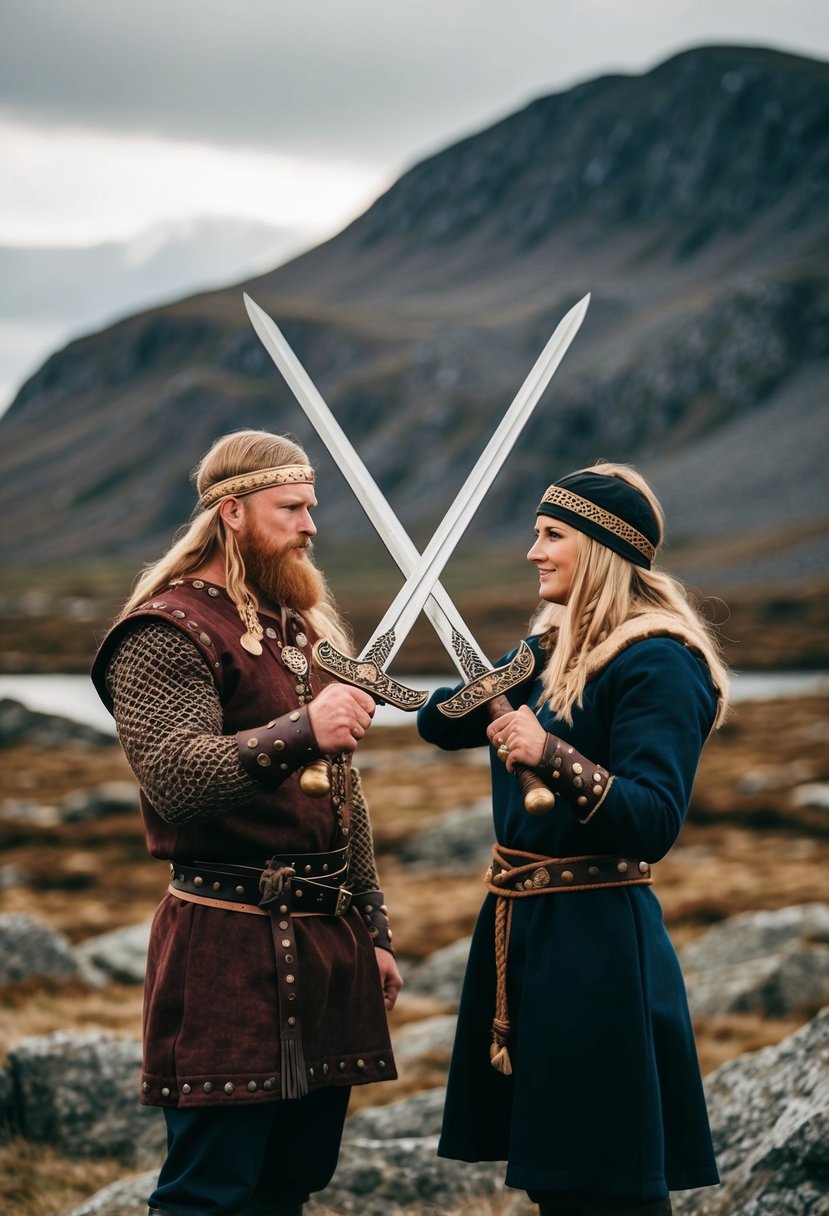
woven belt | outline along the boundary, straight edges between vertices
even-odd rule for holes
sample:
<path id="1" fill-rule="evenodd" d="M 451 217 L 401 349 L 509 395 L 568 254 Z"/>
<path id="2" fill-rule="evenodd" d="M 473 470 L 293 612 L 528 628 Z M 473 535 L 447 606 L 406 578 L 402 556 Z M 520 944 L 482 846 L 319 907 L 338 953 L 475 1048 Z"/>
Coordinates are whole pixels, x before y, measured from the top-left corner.
<path id="1" fill-rule="evenodd" d="M 485 877 L 488 890 L 497 896 L 495 912 L 496 1008 L 491 1031 L 490 1061 L 496 1070 L 508 1076 L 512 1071 L 507 1045 L 511 1030 L 507 999 L 507 964 L 513 900 L 540 895 L 652 884 L 650 863 L 637 859 L 610 855 L 553 858 L 522 851 L 508 849 L 495 843 L 491 863 Z"/>
<path id="2" fill-rule="evenodd" d="M 325 854 L 294 854 L 272 857 L 264 868 L 239 865 L 173 861 L 171 865 L 170 892 L 183 900 L 269 917 L 274 951 L 280 1034 L 280 1061 L 281 1095 L 284 1100 L 301 1097 L 309 1092 L 302 1043 L 298 958 L 292 915 L 344 915 L 351 902 L 351 894 L 343 885 L 348 873 L 347 852 L 344 848 Z"/>

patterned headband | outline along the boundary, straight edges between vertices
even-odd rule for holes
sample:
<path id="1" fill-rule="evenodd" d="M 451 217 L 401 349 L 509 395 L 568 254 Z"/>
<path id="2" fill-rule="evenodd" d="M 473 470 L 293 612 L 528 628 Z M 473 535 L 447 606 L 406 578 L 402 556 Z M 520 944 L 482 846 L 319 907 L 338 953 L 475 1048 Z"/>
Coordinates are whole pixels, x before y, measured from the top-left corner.
<path id="1" fill-rule="evenodd" d="M 267 487 L 287 484 L 314 483 L 316 474 L 310 465 L 284 465 L 264 469 L 228 478 L 209 487 L 200 498 L 199 504 L 202 509 L 208 509 L 224 497 L 233 496 L 242 496 Z"/>
<path id="2" fill-rule="evenodd" d="M 659 525 L 647 501 L 641 493 L 622 479 L 607 475 L 576 473 L 562 478 L 547 489 L 535 512 L 560 519 L 592 537 L 638 566 L 649 569 L 656 555 L 656 548 L 659 541 Z"/>

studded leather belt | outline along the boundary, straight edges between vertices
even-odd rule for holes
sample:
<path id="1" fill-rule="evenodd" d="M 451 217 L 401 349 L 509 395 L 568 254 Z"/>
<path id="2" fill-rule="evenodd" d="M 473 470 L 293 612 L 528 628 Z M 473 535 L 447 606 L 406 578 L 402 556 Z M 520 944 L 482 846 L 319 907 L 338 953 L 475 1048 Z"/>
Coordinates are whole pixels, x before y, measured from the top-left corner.
<path id="1" fill-rule="evenodd" d="M 269 917 L 273 944 L 279 1021 L 281 1098 L 286 1099 L 299 1098 L 308 1093 L 308 1084 L 302 1039 L 298 952 L 292 917 L 299 915 L 343 916 L 351 902 L 351 893 L 344 886 L 348 869 L 346 847 L 326 854 L 289 854 L 272 857 L 263 868 L 240 865 L 174 861 L 171 865 L 170 892 L 183 900 Z"/>
<path id="2" fill-rule="evenodd" d="M 513 1071 L 507 1047 L 511 1031 L 507 998 L 507 961 L 513 904 L 513 900 L 539 895 L 605 889 L 613 887 L 652 884 L 650 863 L 638 859 L 613 855 L 593 855 L 564 858 L 554 858 L 518 850 L 511 850 L 495 843 L 491 863 L 485 877 L 488 890 L 497 896 L 495 912 L 496 1007 L 491 1030 L 490 1061 L 497 1071 L 509 1075 Z"/>
<path id="3" fill-rule="evenodd" d="M 278 858 L 281 865 L 293 871 L 283 889 L 280 902 L 286 903 L 291 914 L 343 915 L 351 904 L 351 893 L 343 885 L 347 877 L 346 849 L 342 848 L 325 854 L 287 854 Z M 267 916 L 267 908 L 259 906 L 261 895 L 260 882 L 264 868 L 239 865 L 194 862 L 184 863 L 177 860 L 171 863 L 170 892 L 187 900 Z"/>

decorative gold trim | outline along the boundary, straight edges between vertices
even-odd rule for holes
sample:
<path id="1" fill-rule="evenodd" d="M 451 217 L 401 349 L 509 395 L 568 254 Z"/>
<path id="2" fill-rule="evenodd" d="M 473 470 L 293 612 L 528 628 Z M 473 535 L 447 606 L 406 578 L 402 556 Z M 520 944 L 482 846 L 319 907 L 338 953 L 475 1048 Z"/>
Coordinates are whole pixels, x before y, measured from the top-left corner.
<path id="1" fill-rule="evenodd" d="M 200 505 L 203 509 L 208 509 L 225 496 L 239 496 L 275 485 L 307 483 L 314 484 L 316 474 L 310 465 L 287 465 L 273 467 L 228 478 L 213 485 L 201 496 Z"/>
<path id="2" fill-rule="evenodd" d="M 428 693 L 408 688 L 394 680 L 373 661 L 366 659 L 355 659 L 339 652 L 324 638 L 315 644 L 312 652 L 314 660 L 318 666 L 341 681 L 363 689 L 375 698 L 381 704 L 386 703 L 402 710 L 411 712 L 420 708 L 428 698 Z"/>
<path id="3" fill-rule="evenodd" d="M 630 524 L 579 495 L 560 486 L 552 485 L 545 492 L 540 505 L 548 502 L 566 509 L 597 524 L 634 547 L 652 563 L 656 555 L 656 549 L 647 538 Z"/>
<path id="4" fill-rule="evenodd" d="M 532 650 L 523 640 L 516 654 L 507 665 L 487 671 L 484 675 L 463 686 L 460 690 L 446 701 L 439 703 L 437 707 L 444 716 L 455 719 L 462 717 L 503 693 L 528 679 L 532 673 L 535 665 L 535 660 Z"/>

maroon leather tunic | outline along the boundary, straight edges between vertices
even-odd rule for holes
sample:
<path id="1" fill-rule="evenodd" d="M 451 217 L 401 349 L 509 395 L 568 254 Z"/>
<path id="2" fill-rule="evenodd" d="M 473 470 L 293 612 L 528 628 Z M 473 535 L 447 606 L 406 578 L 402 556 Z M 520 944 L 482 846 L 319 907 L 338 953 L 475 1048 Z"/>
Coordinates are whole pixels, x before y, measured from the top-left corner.
<path id="1" fill-rule="evenodd" d="M 274 944 L 269 917 L 192 903 L 168 893 L 162 900 L 153 919 L 145 985 L 142 1102 L 153 1105 L 189 1106 L 270 1101 L 280 1098 L 280 1046 Z M 373 941 L 360 913 L 353 906 L 344 916 L 292 916 L 301 1004 L 301 1029 L 308 1088 L 366 1083 L 396 1077 Z M 262 656 L 251 656 L 240 646 L 241 620 L 224 590 L 199 581 L 170 588 L 117 624 L 104 639 L 93 666 L 92 679 L 107 708 L 113 708 L 106 682 L 107 667 L 126 635 L 155 618 L 185 634 L 208 665 L 222 705 L 224 735 L 253 729 L 297 708 L 296 677 L 282 664 L 277 638 L 264 637 Z M 265 774 L 245 804 L 208 819 L 173 824 L 159 816 L 142 790 L 141 805 L 149 852 L 167 861 L 231 863 L 263 869 L 271 856 L 332 851 L 348 843 L 348 781 L 346 772 L 344 803 L 337 808 L 330 797 L 306 797 L 295 773 L 278 784 L 274 774 Z M 312 679 L 316 693 L 326 676 L 315 671 Z"/>

